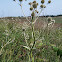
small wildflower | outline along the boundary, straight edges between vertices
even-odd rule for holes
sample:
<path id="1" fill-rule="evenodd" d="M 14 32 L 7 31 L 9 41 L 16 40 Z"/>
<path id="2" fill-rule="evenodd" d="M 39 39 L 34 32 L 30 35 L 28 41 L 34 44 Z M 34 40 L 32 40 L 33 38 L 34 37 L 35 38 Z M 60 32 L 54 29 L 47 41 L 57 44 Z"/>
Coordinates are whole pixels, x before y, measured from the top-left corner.
<path id="1" fill-rule="evenodd" d="M 45 8 L 46 8 L 45 4 L 44 7 Z"/>

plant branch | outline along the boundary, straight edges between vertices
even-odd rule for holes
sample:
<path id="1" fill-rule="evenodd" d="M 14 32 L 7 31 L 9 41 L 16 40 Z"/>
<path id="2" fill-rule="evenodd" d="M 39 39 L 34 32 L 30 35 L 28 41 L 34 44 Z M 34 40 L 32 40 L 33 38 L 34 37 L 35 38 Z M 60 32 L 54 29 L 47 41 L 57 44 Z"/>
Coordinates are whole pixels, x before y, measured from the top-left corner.
<path id="1" fill-rule="evenodd" d="M 0 50 L 0 56 L 3 48 L 7 45 L 13 42 L 14 42 L 15 38 L 12 41 L 10 41 L 11 39 L 9 39 L 9 41 L 4 46 L 2 46 L 1 50 Z M 10 42 L 9 41 L 10 41 Z"/>
<path id="2" fill-rule="evenodd" d="M 37 20 L 39 17 L 39 16 L 43 10 L 42 8 L 38 15 L 34 22 L 33 21 L 33 25 Z"/>
<path id="3" fill-rule="evenodd" d="M 30 21 L 26 16 L 22 8 L 22 6 L 21 4 L 16 1 L 15 1 L 17 4 L 21 6 L 21 9 L 23 14 L 26 18 L 26 20 L 30 23 L 28 24 L 32 23 Z"/>

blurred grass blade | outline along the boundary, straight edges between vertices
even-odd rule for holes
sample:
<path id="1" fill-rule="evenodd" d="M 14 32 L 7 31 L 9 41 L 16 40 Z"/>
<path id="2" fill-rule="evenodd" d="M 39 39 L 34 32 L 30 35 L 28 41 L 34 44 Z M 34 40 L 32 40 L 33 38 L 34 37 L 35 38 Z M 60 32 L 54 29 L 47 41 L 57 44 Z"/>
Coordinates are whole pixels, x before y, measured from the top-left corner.
<path id="1" fill-rule="evenodd" d="M 24 46 L 23 47 L 25 48 L 29 50 L 30 50 L 30 47 Z"/>

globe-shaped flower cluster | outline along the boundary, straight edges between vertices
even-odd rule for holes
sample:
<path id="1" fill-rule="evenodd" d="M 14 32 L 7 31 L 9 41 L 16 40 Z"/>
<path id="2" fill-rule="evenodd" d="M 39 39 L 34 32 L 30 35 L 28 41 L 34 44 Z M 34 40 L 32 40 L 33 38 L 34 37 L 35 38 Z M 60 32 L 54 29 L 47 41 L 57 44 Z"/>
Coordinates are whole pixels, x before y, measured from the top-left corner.
<path id="1" fill-rule="evenodd" d="M 35 1 L 29 3 L 30 7 L 30 11 L 32 11 L 31 16 L 35 16 L 35 14 L 33 10 L 35 10 L 36 13 L 38 13 L 37 9 L 38 3 Z"/>

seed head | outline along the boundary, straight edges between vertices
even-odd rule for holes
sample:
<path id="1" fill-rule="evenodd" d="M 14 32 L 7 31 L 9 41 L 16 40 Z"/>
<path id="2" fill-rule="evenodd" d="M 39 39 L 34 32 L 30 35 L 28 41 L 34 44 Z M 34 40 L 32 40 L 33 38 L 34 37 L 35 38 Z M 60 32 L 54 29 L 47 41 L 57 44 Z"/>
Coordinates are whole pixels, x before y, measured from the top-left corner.
<path id="1" fill-rule="evenodd" d="M 33 1 L 33 3 L 36 3 L 36 1 Z"/>
<path id="2" fill-rule="evenodd" d="M 33 7 L 30 7 L 31 12 L 33 9 Z"/>
<path id="3" fill-rule="evenodd" d="M 19 0 L 20 2 L 24 0 Z"/>
<path id="4" fill-rule="evenodd" d="M 35 15 L 35 13 L 33 11 L 31 15 L 33 18 Z"/>
<path id="5" fill-rule="evenodd" d="M 25 29 L 22 29 L 22 31 L 25 31 Z"/>
<path id="6" fill-rule="evenodd" d="M 29 4 L 30 5 L 32 5 L 31 1 Z"/>
<path id="7" fill-rule="evenodd" d="M 36 13 L 38 13 L 37 9 L 36 11 L 35 9 Z"/>
<path id="8" fill-rule="evenodd" d="M 45 4 L 44 7 L 45 8 L 46 8 Z"/>
<path id="9" fill-rule="evenodd" d="M 38 6 L 38 3 L 37 4 Z"/>
<path id="10" fill-rule="evenodd" d="M 45 6 L 43 4 L 39 6 L 42 8 Z"/>
<path id="11" fill-rule="evenodd" d="M 37 4 L 35 2 L 33 5 L 33 8 L 37 8 Z"/>
<path id="12" fill-rule="evenodd" d="M 52 17 L 48 17 L 47 19 L 48 23 L 52 21 Z"/>
<path id="13" fill-rule="evenodd" d="M 41 0 L 42 5 L 45 1 L 43 0 Z"/>
<path id="14" fill-rule="evenodd" d="M 49 0 L 48 3 L 51 3 L 51 0 Z"/>

